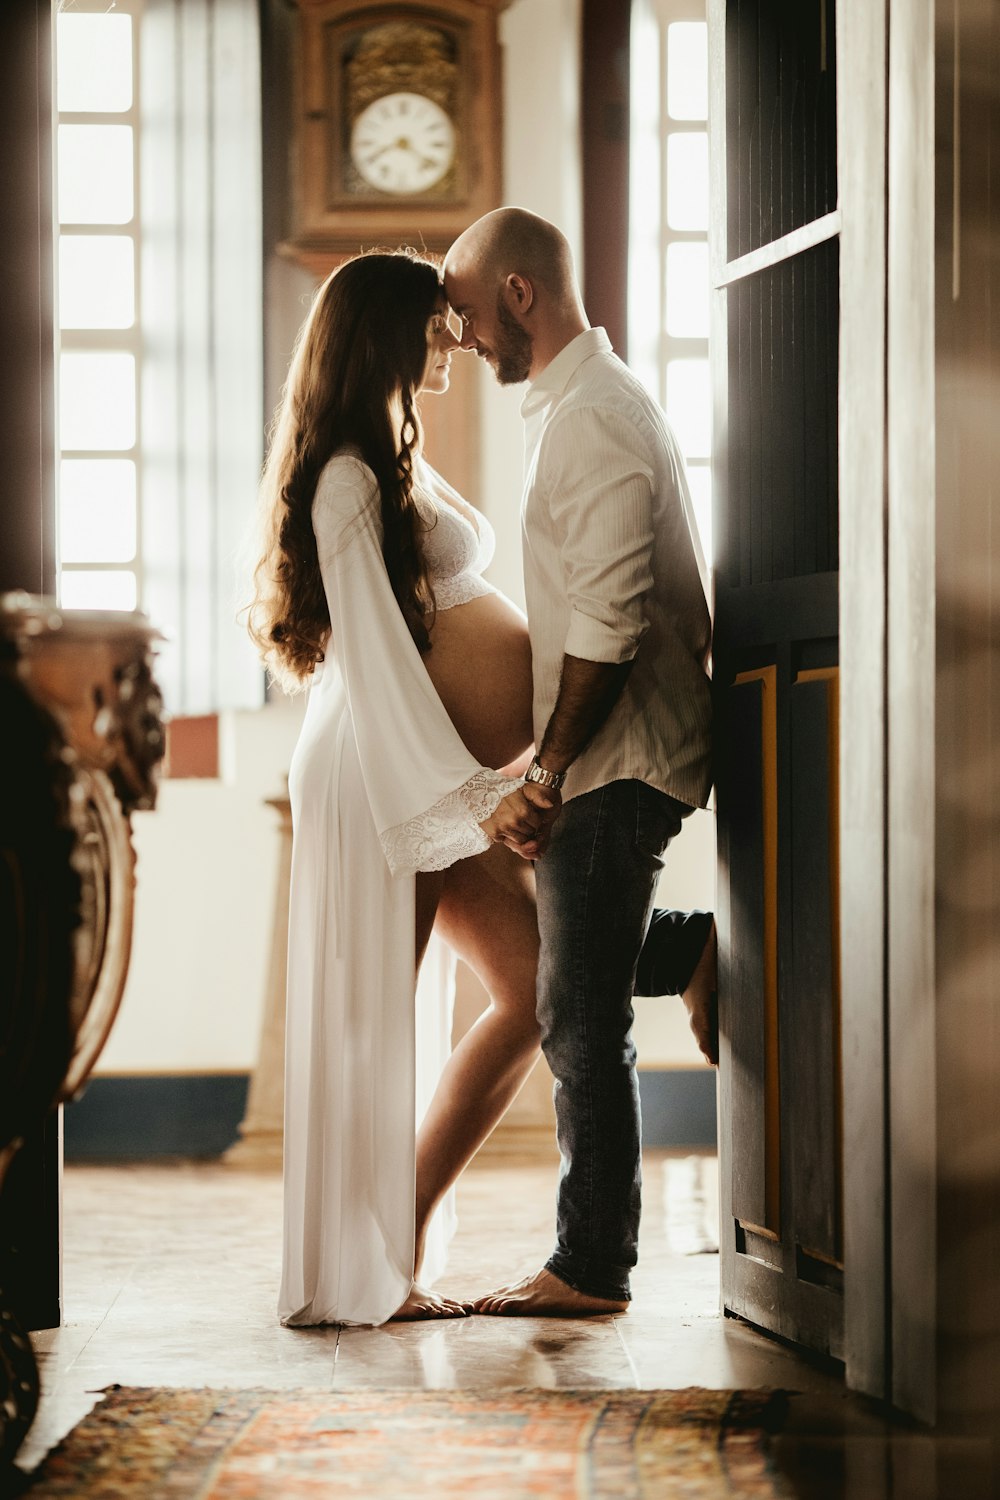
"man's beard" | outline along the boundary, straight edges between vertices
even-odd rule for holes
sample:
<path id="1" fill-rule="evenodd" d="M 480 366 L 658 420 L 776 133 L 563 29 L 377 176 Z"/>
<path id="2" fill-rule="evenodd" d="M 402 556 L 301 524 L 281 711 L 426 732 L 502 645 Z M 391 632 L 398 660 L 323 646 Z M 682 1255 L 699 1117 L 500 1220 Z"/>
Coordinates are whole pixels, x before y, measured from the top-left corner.
<path id="1" fill-rule="evenodd" d="M 529 333 L 520 325 L 506 306 L 501 293 L 498 292 L 496 312 L 498 325 L 494 351 L 494 369 L 497 380 L 502 385 L 521 383 L 527 379 L 531 367 L 533 352 L 533 342 Z"/>

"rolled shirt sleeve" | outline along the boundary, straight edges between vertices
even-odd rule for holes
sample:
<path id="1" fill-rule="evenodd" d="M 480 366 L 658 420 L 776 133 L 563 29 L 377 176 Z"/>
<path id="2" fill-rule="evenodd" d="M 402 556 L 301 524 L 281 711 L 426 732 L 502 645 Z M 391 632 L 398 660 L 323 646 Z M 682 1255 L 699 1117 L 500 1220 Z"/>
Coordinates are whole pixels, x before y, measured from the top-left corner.
<path id="1" fill-rule="evenodd" d="M 642 435 L 626 417 L 610 410 L 582 408 L 559 415 L 548 427 L 539 456 L 539 471 L 549 495 L 552 520 L 559 539 L 571 614 L 564 648 L 565 654 L 594 662 L 623 663 L 633 659 L 648 623 L 643 604 L 653 586 L 653 468 L 644 460 Z"/>

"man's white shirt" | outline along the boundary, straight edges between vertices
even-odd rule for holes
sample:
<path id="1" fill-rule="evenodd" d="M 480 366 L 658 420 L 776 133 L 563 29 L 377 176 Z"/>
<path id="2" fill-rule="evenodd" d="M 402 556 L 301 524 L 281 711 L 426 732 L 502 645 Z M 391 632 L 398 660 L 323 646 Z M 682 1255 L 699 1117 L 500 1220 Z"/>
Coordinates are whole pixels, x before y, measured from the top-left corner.
<path id="1" fill-rule="evenodd" d="M 535 739 L 539 745 L 557 697 L 564 654 L 599 663 L 634 662 L 624 688 L 606 723 L 570 769 L 564 789 L 566 799 L 620 779 L 639 779 L 690 805 L 706 806 L 711 788 L 709 659 L 711 632 L 705 568 L 680 451 L 661 410 L 614 352 L 603 329 L 591 328 L 574 338 L 530 386 L 522 403 L 526 442 L 522 532 L 525 589 L 533 660 Z"/>

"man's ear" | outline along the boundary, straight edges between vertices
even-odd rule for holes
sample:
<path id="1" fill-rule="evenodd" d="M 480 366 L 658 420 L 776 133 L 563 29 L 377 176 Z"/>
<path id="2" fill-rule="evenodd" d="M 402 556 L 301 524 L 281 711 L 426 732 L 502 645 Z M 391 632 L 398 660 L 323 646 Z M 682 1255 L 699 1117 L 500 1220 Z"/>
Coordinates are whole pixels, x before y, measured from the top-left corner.
<path id="1" fill-rule="evenodd" d="M 516 273 L 509 273 L 504 282 L 503 287 L 506 300 L 512 311 L 525 315 L 531 309 L 534 299 L 534 295 L 532 283 L 524 277 Z"/>

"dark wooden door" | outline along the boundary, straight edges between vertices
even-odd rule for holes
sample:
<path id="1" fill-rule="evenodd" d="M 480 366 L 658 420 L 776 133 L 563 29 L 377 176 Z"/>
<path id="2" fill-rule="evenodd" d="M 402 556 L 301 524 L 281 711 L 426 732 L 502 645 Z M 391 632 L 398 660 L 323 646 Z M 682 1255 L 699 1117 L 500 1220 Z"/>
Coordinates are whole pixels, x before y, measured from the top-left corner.
<path id="1" fill-rule="evenodd" d="M 717 442 L 715 675 L 718 767 L 721 1070 L 720 1074 L 721 1272 L 724 1307 L 776 1333 L 838 1357 L 843 1345 L 842 1115 L 838 903 L 838 427 L 839 235 L 837 180 L 835 0 L 715 0 L 710 7 L 713 182 L 714 367 Z"/>
<path id="2" fill-rule="evenodd" d="M 4 418 L 0 438 L 4 482 L 2 534 L 0 538 L 0 594 L 12 589 L 54 596 L 56 583 L 55 514 L 55 368 L 52 158 L 52 6 L 49 0 L 11 0 L 4 6 L 0 58 L 0 127 L 9 150 L 0 209 L 0 334 L 6 355 L 0 374 Z M 58 1326 L 61 1316 L 60 1256 L 61 1212 L 61 1107 L 33 1130 L 4 1178 L 0 1203 L 0 1285 L 24 1325 L 33 1328 Z"/>

